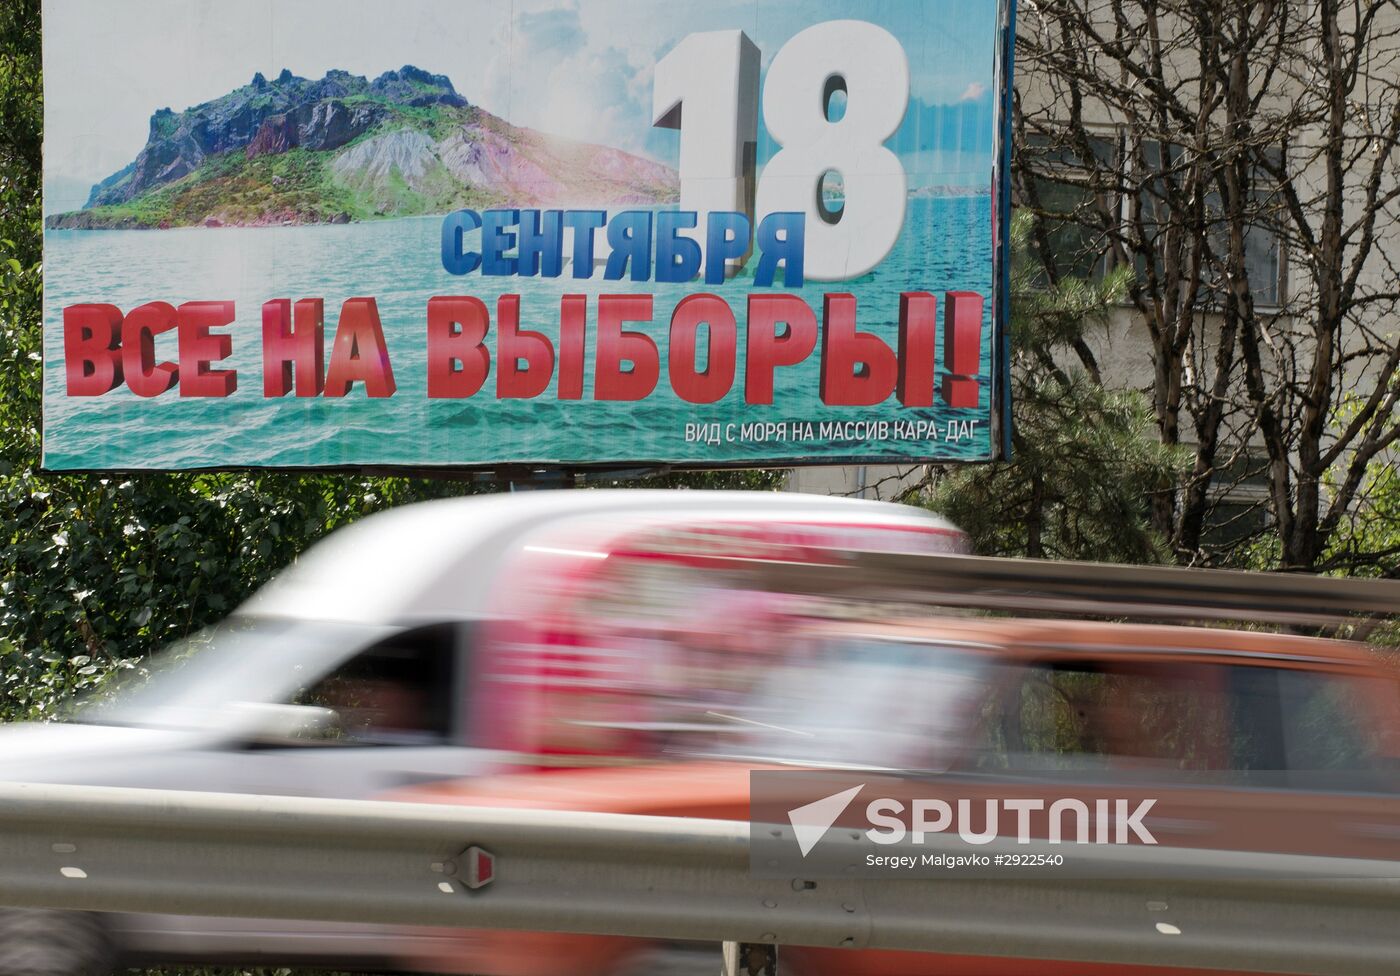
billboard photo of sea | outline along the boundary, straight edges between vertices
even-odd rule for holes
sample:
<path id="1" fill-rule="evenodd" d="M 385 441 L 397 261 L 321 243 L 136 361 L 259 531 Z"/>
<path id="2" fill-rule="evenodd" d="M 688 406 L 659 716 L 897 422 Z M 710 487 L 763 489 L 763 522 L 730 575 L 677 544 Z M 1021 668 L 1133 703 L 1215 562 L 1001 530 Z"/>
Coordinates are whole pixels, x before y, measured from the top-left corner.
<path id="1" fill-rule="evenodd" d="M 559 278 L 453 276 L 441 268 L 441 217 L 427 216 L 339 224 L 139 230 L 48 230 L 46 238 L 45 465 L 53 469 L 150 468 L 537 463 L 570 466 L 652 459 L 677 464 L 742 464 L 776 456 L 796 460 L 850 458 L 980 460 L 990 456 L 989 413 L 991 346 L 990 302 L 984 310 L 978 408 L 905 409 L 894 397 L 875 407 L 827 407 L 818 401 L 819 349 L 799 365 L 776 370 L 773 406 L 744 404 L 743 329 L 752 269 L 719 286 L 574 279 L 567 264 Z M 217 366 L 238 370 L 238 388 L 229 398 L 137 397 L 123 386 L 98 398 L 66 396 L 61 324 L 63 307 L 84 302 L 109 302 L 126 311 L 150 301 L 233 300 L 232 355 Z M 560 297 L 586 291 L 590 296 L 584 396 L 578 401 L 558 401 L 554 382 L 535 399 L 495 399 L 494 373 L 470 399 L 427 399 L 426 304 L 434 295 L 473 295 L 493 312 L 500 294 L 521 293 L 521 328 L 544 332 L 557 344 Z M 857 328 L 896 346 L 899 294 L 910 290 L 991 292 L 990 195 L 954 193 L 910 198 L 902 238 L 889 258 L 863 279 L 831 284 L 808 281 L 797 292 L 820 315 L 826 291 L 848 291 L 858 296 Z M 359 385 L 342 399 L 264 398 L 262 387 L 261 308 L 268 299 L 320 297 L 325 301 L 327 355 L 342 301 L 359 295 L 376 298 L 398 392 L 392 398 L 368 399 Z M 739 324 L 740 346 L 735 381 L 728 395 L 712 405 L 695 405 L 675 397 L 666 378 L 669 313 L 682 296 L 704 290 L 728 299 Z M 626 327 L 650 335 L 660 350 L 661 374 L 655 393 L 636 403 L 592 400 L 593 326 L 599 294 L 654 293 L 655 321 Z M 897 419 L 934 421 L 934 440 L 687 442 L 686 425 Z M 971 435 L 954 443 L 941 439 L 950 421 L 978 421 Z M 174 331 L 156 339 L 157 359 L 178 359 Z"/>

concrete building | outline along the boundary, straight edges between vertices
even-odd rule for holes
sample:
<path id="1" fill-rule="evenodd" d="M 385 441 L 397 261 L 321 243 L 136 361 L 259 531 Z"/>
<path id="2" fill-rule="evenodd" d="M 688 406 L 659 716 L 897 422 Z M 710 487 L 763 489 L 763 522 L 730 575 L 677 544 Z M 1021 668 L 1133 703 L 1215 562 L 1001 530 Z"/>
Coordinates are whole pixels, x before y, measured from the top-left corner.
<path id="1" fill-rule="evenodd" d="M 1136 288 L 1086 344 L 1106 386 L 1143 389 L 1157 411 L 1160 433 L 1197 454 L 1196 468 L 1183 483 L 1208 495 L 1214 531 L 1252 510 L 1254 519 L 1290 506 L 1327 505 L 1345 485 L 1351 457 L 1392 465 L 1399 417 L 1400 209 L 1400 12 L 1378 0 L 1210 8 L 1171 3 L 1148 6 L 1135 0 L 1052 0 L 1019 8 L 1013 199 L 1046 215 L 1043 258 L 1059 272 L 1097 277 L 1125 264 L 1135 268 Z M 799 470 L 788 481 L 795 489 L 891 498 L 924 474 L 918 466 Z M 1374 411 L 1365 431 L 1352 431 L 1352 419 L 1367 408 Z"/>

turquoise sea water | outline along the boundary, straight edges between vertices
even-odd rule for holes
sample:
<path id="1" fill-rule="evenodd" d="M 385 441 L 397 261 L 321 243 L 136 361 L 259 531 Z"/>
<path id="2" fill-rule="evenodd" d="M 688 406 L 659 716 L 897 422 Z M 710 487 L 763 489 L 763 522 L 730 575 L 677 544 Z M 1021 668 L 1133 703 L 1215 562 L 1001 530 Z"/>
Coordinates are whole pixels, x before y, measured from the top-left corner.
<path id="1" fill-rule="evenodd" d="M 979 407 L 906 409 L 894 397 L 874 408 L 832 408 L 819 402 L 817 351 L 801 365 L 777 370 L 773 406 L 751 406 L 743 403 L 743 310 L 752 279 L 742 276 L 717 287 L 590 280 L 519 278 L 448 275 L 439 263 L 440 218 L 427 216 L 348 225 L 148 231 L 47 231 L 45 242 L 45 465 L 51 468 L 186 468 L 219 466 L 460 465 L 516 462 L 574 464 L 606 462 L 742 463 L 760 460 L 975 460 L 989 458 L 990 300 L 984 311 Z M 96 398 L 69 398 L 65 391 L 61 324 L 63 307 L 82 302 L 110 302 L 124 311 L 151 301 L 234 300 L 233 355 L 217 367 L 238 370 L 238 390 L 228 399 L 180 398 L 174 390 L 153 399 L 138 398 L 124 388 Z M 494 377 L 470 400 L 429 400 L 426 395 L 425 309 L 431 295 L 475 294 L 493 311 L 499 294 L 521 293 L 521 326 L 557 338 L 560 295 L 580 292 L 590 295 L 584 400 L 560 402 L 553 386 L 534 400 L 496 400 Z M 261 305 L 272 298 L 324 298 L 328 354 L 341 303 L 349 296 L 376 297 L 398 390 L 393 398 L 368 400 L 359 385 L 344 399 L 265 399 L 262 394 Z M 991 292 L 990 196 L 911 198 L 901 239 L 888 259 L 864 279 L 834 284 L 810 282 L 798 293 L 819 313 L 825 291 L 850 291 L 858 297 L 857 328 L 896 343 L 899 292 L 911 290 Z M 713 290 L 729 300 L 741 328 L 738 375 L 729 395 L 713 405 L 692 405 L 674 396 L 666 379 L 666 334 L 671 310 L 684 293 Z M 655 393 L 636 404 L 591 401 L 593 298 L 600 293 L 654 293 L 655 321 L 626 327 L 650 333 L 661 351 L 661 378 Z M 685 425 L 919 419 L 936 421 L 937 438 L 687 443 Z M 953 443 L 941 439 L 949 421 L 979 421 L 972 436 Z M 174 332 L 157 338 L 158 359 L 177 359 Z"/>

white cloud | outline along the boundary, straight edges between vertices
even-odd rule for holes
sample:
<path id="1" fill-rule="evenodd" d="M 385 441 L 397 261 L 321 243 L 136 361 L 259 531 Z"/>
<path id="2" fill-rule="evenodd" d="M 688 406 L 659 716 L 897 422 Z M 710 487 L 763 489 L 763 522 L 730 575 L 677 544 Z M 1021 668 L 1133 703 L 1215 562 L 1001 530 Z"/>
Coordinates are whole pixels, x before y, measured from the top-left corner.
<path id="1" fill-rule="evenodd" d="M 767 0 L 673 0 L 669 3 L 624 0 L 421 0 L 390 5 L 380 0 L 131 0 L 65 0 L 47 5 L 45 23 L 46 103 L 46 179 L 55 189 L 61 180 L 90 185 L 129 163 L 145 144 L 151 112 L 164 105 L 180 111 L 247 83 L 256 70 L 271 78 L 285 67 L 302 76 L 318 78 L 333 67 L 372 77 L 408 63 L 449 76 L 464 97 L 513 123 L 675 162 L 676 132 L 651 127 L 651 88 L 655 63 L 688 32 L 743 28 L 758 45 L 766 65 L 789 36 L 812 22 L 851 16 L 850 0 L 774 3 Z M 914 69 L 913 95 L 931 104 L 984 98 L 991 62 L 977 53 L 992 36 L 994 4 L 977 0 L 970 15 L 963 0 L 927 0 L 919 5 L 869 1 L 855 6 L 902 38 Z"/>
<path id="2" fill-rule="evenodd" d="M 600 143 L 633 152 L 643 152 L 650 128 L 650 64 L 636 34 L 592 28 L 581 20 L 578 3 L 547 2 L 517 6 L 513 23 L 496 40 L 490 67 L 484 74 L 484 87 L 477 99 L 487 108 L 513 123 L 571 139 Z"/>

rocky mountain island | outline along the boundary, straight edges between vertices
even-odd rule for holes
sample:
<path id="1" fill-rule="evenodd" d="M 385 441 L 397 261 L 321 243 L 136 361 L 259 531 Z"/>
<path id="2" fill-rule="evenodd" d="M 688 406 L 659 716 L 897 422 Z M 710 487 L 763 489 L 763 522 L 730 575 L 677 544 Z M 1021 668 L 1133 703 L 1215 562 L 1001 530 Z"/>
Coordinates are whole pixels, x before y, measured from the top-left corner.
<path id="1" fill-rule="evenodd" d="M 186 226 L 259 226 L 368 220 L 377 218 L 445 213 L 462 207 L 648 204 L 675 201 L 678 191 L 677 174 L 668 166 L 612 148 L 557 138 L 512 124 L 466 101 L 446 77 L 407 66 L 372 80 L 334 69 L 317 81 L 284 72 L 270 82 L 258 73 L 250 83 L 217 99 L 177 113 L 165 107 L 151 116 L 148 142 L 131 164 L 94 186 L 84 209 L 48 217 L 50 228 L 164 228 Z"/>

